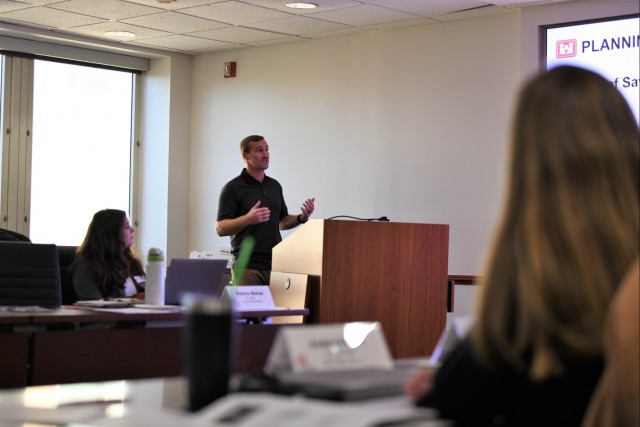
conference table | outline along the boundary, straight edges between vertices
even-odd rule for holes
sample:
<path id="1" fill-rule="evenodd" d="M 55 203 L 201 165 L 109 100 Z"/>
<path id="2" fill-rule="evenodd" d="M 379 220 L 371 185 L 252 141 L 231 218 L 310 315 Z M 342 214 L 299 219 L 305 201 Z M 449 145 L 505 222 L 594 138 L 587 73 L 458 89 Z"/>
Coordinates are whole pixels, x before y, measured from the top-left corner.
<path id="1" fill-rule="evenodd" d="M 149 308 L 151 309 L 133 307 L 117 308 L 101 308 L 91 309 L 79 306 L 64 306 L 56 309 L 49 309 L 37 307 L 12 307 L 13 310 L 0 310 L 0 325 L 17 325 L 22 324 L 41 325 L 100 322 L 139 321 L 161 322 L 176 321 L 182 320 L 183 310 L 178 306 L 166 306 L 166 308 Z M 254 310 L 239 310 L 234 312 L 236 319 L 245 319 L 258 323 L 255 319 L 262 319 L 272 317 L 298 315 L 309 315 L 309 310 L 305 308 L 299 309 L 266 308 Z"/>
<path id="2" fill-rule="evenodd" d="M 114 309 L 90 309 L 73 306 L 64 306 L 58 309 L 18 308 L 0 310 L 0 388 L 53 384 L 176 376 L 182 375 L 182 327 L 184 315 L 180 307 L 165 309 L 147 309 L 131 307 Z M 267 357 L 279 325 L 262 321 L 276 316 L 307 315 L 308 309 L 268 309 L 234 312 L 238 322 L 234 331 L 238 348 L 235 366 L 238 371 L 253 371 L 261 369 Z"/>
<path id="3" fill-rule="evenodd" d="M 355 402 L 334 402 L 295 396 L 280 395 L 258 392 L 233 392 L 195 413 L 187 412 L 187 381 L 182 377 L 111 381 L 27 387 L 0 391 L 0 424 L 4 427 L 32 426 L 105 427 L 152 425 L 156 427 L 189 427 L 193 426 L 222 427 L 372 427 L 376 426 L 437 427 L 450 426 L 448 422 L 437 419 L 437 413 L 431 409 L 414 407 L 407 397 L 401 395 Z"/>
<path id="4" fill-rule="evenodd" d="M 0 427 L 53 426 L 83 427 L 92 426 L 198 426 L 253 427 L 257 426 L 300 427 L 365 427 L 380 426 L 443 427 L 450 424 L 437 418 L 435 411 L 414 406 L 406 396 L 401 395 L 350 402 L 338 402 L 278 393 L 250 380 L 262 378 L 262 369 L 280 324 L 237 322 L 239 348 L 228 395 L 195 413 L 188 411 L 187 381 L 182 375 L 182 327 L 183 313 L 179 310 L 91 310 L 75 307 L 63 307 L 59 309 L 30 312 L 0 311 L 0 367 L 0 382 L 5 381 L 0 392 Z M 78 330 L 68 327 L 85 322 L 145 322 L 145 328 Z M 237 319 L 274 316 L 306 315 L 308 310 L 269 310 L 236 313 Z M 22 384 L 7 386 L 7 374 L 11 369 L 5 362 L 20 353 L 25 359 L 14 367 Z M 2 339 L 22 341 L 22 347 L 10 348 Z"/>

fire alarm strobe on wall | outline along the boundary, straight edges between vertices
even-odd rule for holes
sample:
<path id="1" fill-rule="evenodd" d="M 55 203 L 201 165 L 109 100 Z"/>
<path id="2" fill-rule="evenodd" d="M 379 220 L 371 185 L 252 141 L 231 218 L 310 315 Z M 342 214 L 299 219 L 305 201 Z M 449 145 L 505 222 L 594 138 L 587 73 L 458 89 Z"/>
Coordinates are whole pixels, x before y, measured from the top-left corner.
<path id="1" fill-rule="evenodd" d="M 225 78 L 234 77 L 236 76 L 236 62 L 226 62 L 224 65 L 224 76 Z"/>

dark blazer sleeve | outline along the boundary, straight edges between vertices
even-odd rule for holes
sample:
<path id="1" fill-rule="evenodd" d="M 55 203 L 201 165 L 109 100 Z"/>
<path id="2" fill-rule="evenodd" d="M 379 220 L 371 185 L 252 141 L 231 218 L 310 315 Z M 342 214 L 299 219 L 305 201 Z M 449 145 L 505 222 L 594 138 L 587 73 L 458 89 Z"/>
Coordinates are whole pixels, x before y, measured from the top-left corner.
<path id="1" fill-rule="evenodd" d="M 86 262 L 80 260 L 72 277 L 72 284 L 77 296 L 78 300 L 98 300 L 105 297 L 100 290 L 98 282 L 95 276 Z"/>

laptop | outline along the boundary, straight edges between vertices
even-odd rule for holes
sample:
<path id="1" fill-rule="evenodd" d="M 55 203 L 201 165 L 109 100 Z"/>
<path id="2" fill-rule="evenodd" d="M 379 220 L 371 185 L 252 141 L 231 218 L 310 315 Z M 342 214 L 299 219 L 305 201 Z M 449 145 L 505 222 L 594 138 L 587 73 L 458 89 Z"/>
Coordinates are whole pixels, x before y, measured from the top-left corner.
<path id="1" fill-rule="evenodd" d="M 404 386 L 408 379 L 418 371 L 423 365 L 417 362 L 415 365 L 406 363 L 395 365 L 393 369 L 387 370 L 380 368 L 366 368 L 354 370 L 319 372 L 281 372 L 276 375 L 279 391 L 288 394 L 301 394 L 308 397 L 340 401 L 356 401 L 368 399 L 401 395 L 404 393 Z"/>
<path id="2" fill-rule="evenodd" d="M 227 259 L 196 259 L 174 258 L 168 268 L 165 283 L 165 304 L 170 305 L 180 305 L 182 295 L 186 293 L 194 293 L 219 297 L 224 287 L 222 279 L 227 267 Z"/>

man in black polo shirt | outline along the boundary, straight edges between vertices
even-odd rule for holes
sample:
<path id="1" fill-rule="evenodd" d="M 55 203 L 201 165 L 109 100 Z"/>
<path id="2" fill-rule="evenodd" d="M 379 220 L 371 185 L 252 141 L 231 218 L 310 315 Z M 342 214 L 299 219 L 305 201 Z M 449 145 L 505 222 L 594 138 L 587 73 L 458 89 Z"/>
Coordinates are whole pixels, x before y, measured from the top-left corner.
<path id="1" fill-rule="evenodd" d="M 303 204 L 299 215 L 290 215 L 286 206 L 281 185 L 273 178 L 266 176 L 265 171 L 269 165 L 269 147 L 264 138 L 258 135 L 252 135 L 243 139 L 240 144 L 241 153 L 246 165 L 239 176 L 230 181 L 223 187 L 220 195 L 216 226 L 216 231 L 219 236 L 231 236 L 232 255 L 237 258 L 242 243 L 246 236 L 254 237 L 255 245 L 242 277 L 242 285 L 269 285 L 272 256 L 272 248 L 282 240 L 280 230 L 287 230 L 306 222 L 314 210 L 314 198 L 307 199 Z"/>

